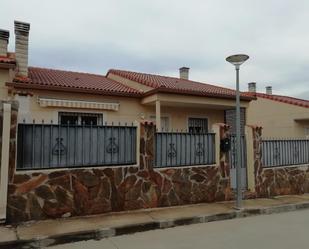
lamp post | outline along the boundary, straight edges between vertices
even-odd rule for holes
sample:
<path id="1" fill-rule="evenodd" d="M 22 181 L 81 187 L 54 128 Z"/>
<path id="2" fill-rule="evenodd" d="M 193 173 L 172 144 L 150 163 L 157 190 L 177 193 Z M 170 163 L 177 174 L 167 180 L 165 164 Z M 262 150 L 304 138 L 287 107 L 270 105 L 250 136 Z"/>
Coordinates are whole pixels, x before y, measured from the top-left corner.
<path id="1" fill-rule="evenodd" d="M 240 65 L 244 63 L 245 61 L 249 59 L 249 56 L 244 54 L 235 54 L 237 55 L 232 55 L 226 58 L 226 62 L 227 61 L 234 65 L 236 70 L 236 190 L 237 194 L 236 205 L 236 209 L 241 209 L 242 207 L 242 199 L 241 180 L 241 145 L 240 141 L 241 137 L 240 116 L 240 102 L 239 81 L 239 75 Z"/>

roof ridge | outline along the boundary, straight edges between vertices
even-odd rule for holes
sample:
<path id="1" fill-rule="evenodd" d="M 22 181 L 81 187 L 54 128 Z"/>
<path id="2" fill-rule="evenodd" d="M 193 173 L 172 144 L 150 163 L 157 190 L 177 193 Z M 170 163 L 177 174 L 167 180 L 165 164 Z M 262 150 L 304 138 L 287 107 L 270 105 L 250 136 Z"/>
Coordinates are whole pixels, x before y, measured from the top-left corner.
<path id="1" fill-rule="evenodd" d="M 28 84 L 28 87 L 41 87 L 43 86 L 49 89 L 59 89 L 57 90 L 66 89 L 80 89 L 104 92 L 107 93 L 122 93 L 128 95 L 140 96 L 143 93 L 135 89 L 122 83 L 106 77 L 105 75 L 101 75 L 78 72 L 63 70 L 49 68 L 37 67 L 29 67 L 29 77 L 15 77 L 12 83 L 19 87 L 27 87 L 26 84 Z M 25 85 L 21 85 L 22 82 Z"/>
<path id="2" fill-rule="evenodd" d="M 219 88 L 224 89 L 235 91 L 234 89 L 229 88 L 221 86 L 215 85 L 215 83 L 210 83 L 202 82 L 186 79 L 176 78 L 178 77 L 167 76 L 159 74 L 146 73 L 133 71 L 118 69 L 109 69 L 106 75 L 107 76 L 112 71 L 118 71 L 126 73 L 130 73 L 141 74 L 149 76 L 156 76 L 173 79 L 175 80 L 176 79 L 185 81 L 193 83 L 198 84 L 205 86 L 206 85 Z M 158 86 L 161 87 L 163 86 Z M 246 92 L 241 92 L 244 93 Z"/>
<path id="3" fill-rule="evenodd" d="M 305 99 L 298 98 L 291 96 L 285 95 L 273 94 L 269 94 L 258 92 L 255 93 L 247 92 L 248 94 L 257 95 L 265 96 L 276 97 L 283 97 L 292 99 L 297 100 L 304 101 L 309 103 L 309 100 Z"/>
<path id="4" fill-rule="evenodd" d="M 297 98 L 295 97 L 285 95 L 269 94 L 257 92 L 256 93 L 252 92 L 246 92 L 252 96 L 260 97 L 263 98 L 279 102 L 289 104 L 298 106 L 303 107 L 309 108 L 309 100 Z"/>
<path id="5" fill-rule="evenodd" d="M 143 91 L 138 90 L 131 87 L 127 85 L 117 81 L 113 79 L 109 78 L 105 76 L 104 75 L 105 78 L 111 81 L 123 86 L 128 88 L 133 91 L 137 93 L 143 93 Z"/>
<path id="6" fill-rule="evenodd" d="M 68 70 L 58 69 L 52 68 L 48 68 L 33 66 L 29 66 L 28 69 L 34 69 L 45 70 L 63 72 L 71 73 L 75 73 L 87 75 L 96 76 L 107 78 L 106 75 L 102 74 L 89 73 L 85 72 L 77 71 Z"/>
<path id="7" fill-rule="evenodd" d="M 269 95 L 271 96 L 284 97 L 296 100 L 304 101 L 309 103 L 309 100 L 298 98 L 292 96 L 282 95 L 274 94 Z M 260 94 L 265 94 L 263 93 L 257 93 Z M 265 95 L 267 95 L 266 93 Z"/>

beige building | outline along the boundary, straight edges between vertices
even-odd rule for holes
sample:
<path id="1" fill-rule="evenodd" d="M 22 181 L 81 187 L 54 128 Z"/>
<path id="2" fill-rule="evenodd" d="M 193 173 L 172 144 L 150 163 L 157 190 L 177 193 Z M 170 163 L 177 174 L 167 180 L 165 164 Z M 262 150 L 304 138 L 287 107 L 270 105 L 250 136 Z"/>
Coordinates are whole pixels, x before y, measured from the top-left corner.
<path id="1" fill-rule="evenodd" d="M 266 88 L 266 93 L 256 93 L 256 83 L 249 83 L 249 93 L 256 97 L 256 101 L 251 101 L 247 110 L 247 122 L 250 124 L 256 124 L 263 127 L 263 136 L 267 138 L 309 138 L 309 101 L 290 97 L 272 94 L 271 86 Z"/>
<path id="2" fill-rule="evenodd" d="M 28 67 L 28 40 L 30 28 L 29 24 L 15 21 L 16 49 L 15 54 L 8 54 L 7 49 L 9 35 L 8 31 L 1 30 L 0 82 L 2 99 L 16 99 L 20 102 L 19 115 L 19 122 L 24 122 L 72 124 L 100 125 L 106 123 L 130 123 L 142 120 L 155 120 L 158 130 L 188 130 L 194 132 L 211 131 L 212 124 L 225 122 L 225 111 L 233 109 L 235 105 L 235 91 L 217 86 L 189 80 L 189 68 L 180 68 L 180 74 L 179 78 L 110 69 L 106 76 L 34 67 Z M 241 93 L 241 105 L 244 110 L 249 106 L 249 102 L 255 98 L 247 94 Z"/>
<path id="3" fill-rule="evenodd" d="M 179 71 L 179 78 L 119 70 L 112 69 L 105 75 L 99 75 L 51 69 L 31 67 L 28 66 L 28 45 L 30 24 L 15 21 L 15 53 L 9 53 L 7 49 L 9 38 L 9 31 L 0 30 L 0 99 L 5 100 L 16 99 L 20 102 L 19 115 L 19 122 L 70 123 L 84 124 L 127 123 L 144 120 L 155 120 L 158 130 L 171 130 L 210 131 L 213 123 L 227 123 L 233 126 L 235 119 L 234 109 L 235 105 L 235 91 L 230 89 L 193 81 L 189 79 L 189 68 L 183 66 Z M 246 124 L 256 124 L 262 126 L 264 137 L 282 138 L 287 137 L 309 137 L 309 101 L 283 96 L 273 95 L 269 87 L 267 94 L 257 93 L 255 83 L 249 83 L 249 92 L 241 94 L 242 117 L 241 122 L 243 127 Z"/>

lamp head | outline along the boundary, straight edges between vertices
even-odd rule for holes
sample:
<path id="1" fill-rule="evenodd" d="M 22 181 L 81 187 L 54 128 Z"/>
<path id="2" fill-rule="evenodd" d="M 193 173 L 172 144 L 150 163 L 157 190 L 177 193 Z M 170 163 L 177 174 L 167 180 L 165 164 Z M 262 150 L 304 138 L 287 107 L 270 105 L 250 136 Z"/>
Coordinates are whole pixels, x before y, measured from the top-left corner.
<path id="1" fill-rule="evenodd" d="M 244 54 L 235 54 L 237 55 L 232 55 L 226 58 L 226 61 L 230 62 L 232 64 L 237 67 L 238 67 L 242 64 L 247 60 L 249 59 L 249 56 Z"/>

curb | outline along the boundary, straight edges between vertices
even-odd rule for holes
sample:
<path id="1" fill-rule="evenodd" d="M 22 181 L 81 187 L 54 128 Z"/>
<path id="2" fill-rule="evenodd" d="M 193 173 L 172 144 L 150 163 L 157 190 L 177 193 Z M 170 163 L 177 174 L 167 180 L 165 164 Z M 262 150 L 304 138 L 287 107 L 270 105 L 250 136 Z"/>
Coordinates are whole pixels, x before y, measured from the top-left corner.
<path id="1" fill-rule="evenodd" d="M 33 249 L 81 241 L 90 240 L 100 240 L 106 238 L 139 232 L 149 231 L 150 230 L 170 228 L 178 226 L 212 222 L 239 218 L 243 218 L 252 216 L 273 214 L 293 211 L 305 209 L 309 209 L 309 202 L 302 202 L 295 204 L 287 204 L 278 206 L 255 208 L 251 208 L 240 210 L 236 210 L 224 213 L 201 216 L 195 216 L 183 218 L 168 220 L 156 221 L 109 228 L 102 228 L 85 231 L 81 231 L 46 237 L 40 237 L 27 240 L 20 240 L 5 242 L 0 242 L 0 249 L 9 249 L 13 248 L 20 249 Z"/>

